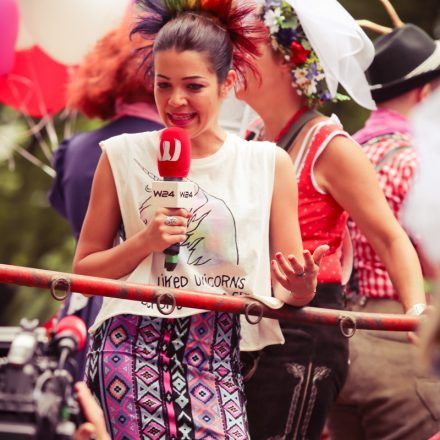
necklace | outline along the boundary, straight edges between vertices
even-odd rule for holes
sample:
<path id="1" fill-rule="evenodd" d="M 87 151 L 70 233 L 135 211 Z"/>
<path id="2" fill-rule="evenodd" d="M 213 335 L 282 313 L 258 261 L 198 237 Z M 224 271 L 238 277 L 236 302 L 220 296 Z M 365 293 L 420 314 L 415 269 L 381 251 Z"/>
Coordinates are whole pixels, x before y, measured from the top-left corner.
<path id="1" fill-rule="evenodd" d="M 282 129 L 279 133 L 274 140 L 275 143 L 278 143 L 281 139 L 287 132 L 290 128 L 301 116 L 303 114 L 309 109 L 307 106 L 303 106 L 289 119 L 287 123 Z"/>

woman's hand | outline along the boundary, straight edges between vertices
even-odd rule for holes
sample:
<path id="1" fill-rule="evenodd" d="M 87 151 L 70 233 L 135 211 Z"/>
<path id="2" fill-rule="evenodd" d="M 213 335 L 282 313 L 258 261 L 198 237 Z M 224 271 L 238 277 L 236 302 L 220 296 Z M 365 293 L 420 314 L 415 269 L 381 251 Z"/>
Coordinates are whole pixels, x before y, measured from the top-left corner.
<path id="1" fill-rule="evenodd" d="M 122 220 L 118 197 L 110 163 L 104 151 L 99 161 L 95 174 L 93 182 L 90 201 L 74 257 L 73 271 L 78 274 L 95 276 L 113 279 L 119 279 L 128 275 L 147 257 L 153 252 L 160 252 L 172 245 L 186 240 L 186 229 L 188 218 L 192 215 L 183 209 L 173 209 L 159 208 L 145 227 L 114 247 L 114 241 L 120 227 Z"/>
<path id="2" fill-rule="evenodd" d="M 142 234 L 143 238 L 148 244 L 149 247 L 152 252 L 161 252 L 170 246 L 176 243 L 180 243 L 186 240 L 187 236 L 186 237 L 188 219 L 193 215 L 186 210 L 178 208 L 158 208 L 153 217 L 148 223 Z"/>
<path id="3" fill-rule="evenodd" d="M 412 313 L 408 309 L 405 314 L 411 316 L 419 316 L 421 319 L 421 325 L 414 331 L 408 332 L 408 340 L 412 343 L 417 346 L 422 347 L 422 352 L 423 350 L 426 355 L 427 339 L 431 338 L 432 334 L 432 330 L 434 327 L 438 328 L 438 312 L 437 308 L 432 305 L 428 305 L 421 313 Z"/>
<path id="4" fill-rule="evenodd" d="M 291 305 L 298 306 L 304 306 L 312 300 L 316 292 L 317 276 L 322 258 L 329 248 L 326 244 L 316 248 L 312 256 L 308 250 L 303 252 L 304 260 L 304 265 L 300 264 L 294 255 L 290 255 L 286 258 L 280 251 L 275 254 L 276 259 L 272 261 L 272 272 L 277 281 L 291 294 L 280 298 L 285 302 Z"/>
<path id="5" fill-rule="evenodd" d="M 75 385 L 75 390 L 82 410 L 87 421 L 79 426 L 74 436 L 74 440 L 89 440 L 93 439 L 100 440 L 110 440 L 106 427 L 103 411 L 94 398 L 86 384 L 83 382 L 77 382 Z"/>

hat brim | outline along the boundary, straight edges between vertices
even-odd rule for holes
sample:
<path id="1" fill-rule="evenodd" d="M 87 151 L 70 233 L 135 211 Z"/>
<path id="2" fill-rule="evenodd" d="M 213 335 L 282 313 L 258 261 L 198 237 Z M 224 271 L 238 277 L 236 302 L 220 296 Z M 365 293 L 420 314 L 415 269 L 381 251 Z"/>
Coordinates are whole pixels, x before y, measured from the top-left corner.
<path id="1" fill-rule="evenodd" d="M 440 65 L 437 69 L 426 72 L 411 78 L 406 79 L 397 81 L 384 85 L 378 89 L 371 90 L 372 98 L 378 103 L 391 99 L 423 85 L 439 77 L 440 77 Z"/>
<path id="2" fill-rule="evenodd" d="M 372 85 L 370 88 L 373 99 L 377 102 L 381 102 L 390 99 L 407 92 L 413 89 L 421 86 L 431 81 L 440 76 L 440 41 L 436 40 L 436 48 L 433 54 L 415 70 L 423 71 L 414 75 L 415 72 L 411 73 L 406 76 L 385 84 L 377 85 Z"/>

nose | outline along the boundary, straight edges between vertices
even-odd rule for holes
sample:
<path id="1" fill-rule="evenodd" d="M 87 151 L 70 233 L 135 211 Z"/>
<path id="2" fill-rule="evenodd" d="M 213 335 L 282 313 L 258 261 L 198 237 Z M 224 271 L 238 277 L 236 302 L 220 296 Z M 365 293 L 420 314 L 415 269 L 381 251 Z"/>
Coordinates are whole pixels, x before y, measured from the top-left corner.
<path id="1" fill-rule="evenodd" d="M 187 103 L 185 94 L 182 90 L 178 89 L 174 89 L 176 90 L 173 90 L 169 98 L 169 105 L 173 107 L 180 107 L 186 104 Z"/>

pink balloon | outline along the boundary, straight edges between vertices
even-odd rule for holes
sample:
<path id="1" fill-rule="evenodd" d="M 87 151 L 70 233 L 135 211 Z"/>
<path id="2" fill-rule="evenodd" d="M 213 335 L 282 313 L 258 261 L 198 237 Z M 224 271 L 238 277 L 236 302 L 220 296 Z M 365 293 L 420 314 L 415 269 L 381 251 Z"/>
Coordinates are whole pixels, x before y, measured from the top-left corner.
<path id="1" fill-rule="evenodd" d="M 65 90 L 68 79 L 68 67 L 53 60 L 36 46 L 30 49 L 15 52 L 15 62 L 12 70 L 6 75 L 0 78 L 0 101 L 26 114 L 37 117 L 55 113 L 64 108 L 66 101 L 66 95 Z"/>
<path id="2" fill-rule="evenodd" d="M 18 32 L 18 8 L 16 0 L 0 0 L 0 75 L 3 75 L 9 72 L 13 66 L 14 60 L 15 45 Z"/>

